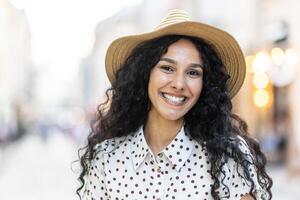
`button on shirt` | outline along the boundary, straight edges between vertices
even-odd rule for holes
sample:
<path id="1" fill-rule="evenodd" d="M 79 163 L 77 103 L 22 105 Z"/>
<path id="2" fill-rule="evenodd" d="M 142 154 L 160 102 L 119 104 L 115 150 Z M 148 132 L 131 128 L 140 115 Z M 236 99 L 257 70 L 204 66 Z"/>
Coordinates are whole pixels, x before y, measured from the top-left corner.
<path id="1" fill-rule="evenodd" d="M 168 146 L 156 155 L 153 154 L 145 139 L 142 127 L 136 132 L 126 137 L 116 138 L 107 140 L 96 146 L 97 155 L 92 161 L 85 179 L 85 187 L 83 195 L 83 199 L 89 200 L 128 199 L 154 199 L 158 200 L 185 199 L 194 200 L 192 199 L 213 200 L 210 192 L 213 181 L 209 172 L 211 163 L 209 161 L 207 152 L 204 147 L 191 137 L 185 130 L 183 126 L 178 134 Z M 229 188 L 230 192 L 230 198 L 228 198 L 228 192 L 222 184 L 218 191 L 222 199 L 240 200 L 242 196 L 250 191 L 250 184 L 243 179 L 237 169 L 233 160 L 229 160 L 223 169 L 226 174 L 224 181 Z M 254 168 L 249 170 L 256 176 Z M 259 186 L 256 182 L 256 191 L 260 190 Z"/>

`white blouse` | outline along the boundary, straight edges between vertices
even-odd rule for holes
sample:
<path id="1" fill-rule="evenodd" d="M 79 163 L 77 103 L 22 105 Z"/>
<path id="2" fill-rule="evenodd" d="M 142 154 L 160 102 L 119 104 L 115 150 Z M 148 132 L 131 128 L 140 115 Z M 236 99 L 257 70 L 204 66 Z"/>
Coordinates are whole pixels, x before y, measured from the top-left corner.
<path id="1" fill-rule="evenodd" d="M 193 200 L 212 200 L 211 192 L 211 188 L 213 181 L 209 172 L 211 163 L 208 158 L 208 154 L 204 147 L 191 137 L 182 127 L 180 131 L 170 144 L 163 150 L 156 155 L 153 154 L 145 139 L 142 126 L 138 131 L 126 137 L 116 138 L 107 140 L 95 146 L 97 153 L 95 158 L 92 162 L 85 180 L 85 185 L 83 195 L 83 199 L 88 200 L 106 200 L 110 199 L 119 200 L 125 199 L 136 200 L 145 199 L 166 200 L 177 199 L 182 200 L 186 199 Z M 245 194 L 250 192 L 250 183 L 241 177 L 242 171 L 241 167 L 237 167 L 235 162 L 231 159 L 225 164 L 224 171 L 226 175 L 224 181 L 229 188 L 230 192 L 230 198 L 224 185 L 221 185 L 218 191 L 223 199 L 239 200 Z M 250 168 L 251 176 L 257 177 L 254 168 Z M 262 191 L 257 182 L 255 187 L 257 192 Z M 241 145 L 245 148 L 245 143 L 241 141 Z M 246 153 L 249 150 L 244 149 Z"/>

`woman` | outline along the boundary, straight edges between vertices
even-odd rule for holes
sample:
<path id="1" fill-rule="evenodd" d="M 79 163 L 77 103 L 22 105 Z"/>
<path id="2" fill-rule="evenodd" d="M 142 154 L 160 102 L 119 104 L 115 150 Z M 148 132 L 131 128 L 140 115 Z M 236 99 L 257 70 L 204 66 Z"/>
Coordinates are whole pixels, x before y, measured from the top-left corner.
<path id="1" fill-rule="evenodd" d="M 234 39 L 227 33 L 217 28 L 196 22 L 189 21 L 184 12 L 173 10 L 154 31 L 146 34 L 125 37 L 115 40 L 110 46 L 107 52 L 106 63 L 106 72 L 113 86 L 106 91 L 107 101 L 99 105 L 97 120 L 93 123 L 86 150 L 81 159 L 81 163 L 83 170 L 79 178 L 83 185 L 76 192 L 83 191 L 83 199 L 233 199 L 272 199 L 271 191 L 272 181 L 265 171 L 266 160 L 259 147 L 258 143 L 248 136 L 246 123 L 236 115 L 232 114 L 231 98 L 236 94 L 243 82 L 245 74 L 245 64 L 242 52 Z"/>

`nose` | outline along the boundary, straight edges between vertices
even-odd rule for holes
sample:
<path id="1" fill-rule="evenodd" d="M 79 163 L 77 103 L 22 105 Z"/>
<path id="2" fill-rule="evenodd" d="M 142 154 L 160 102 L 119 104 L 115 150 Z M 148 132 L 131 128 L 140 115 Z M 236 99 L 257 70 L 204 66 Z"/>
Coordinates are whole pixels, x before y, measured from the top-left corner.
<path id="1" fill-rule="evenodd" d="M 186 81 L 184 76 L 180 74 L 178 74 L 174 75 L 174 76 L 171 83 L 171 87 L 177 90 L 184 90 L 185 86 L 186 86 L 186 82 L 184 81 Z"/>

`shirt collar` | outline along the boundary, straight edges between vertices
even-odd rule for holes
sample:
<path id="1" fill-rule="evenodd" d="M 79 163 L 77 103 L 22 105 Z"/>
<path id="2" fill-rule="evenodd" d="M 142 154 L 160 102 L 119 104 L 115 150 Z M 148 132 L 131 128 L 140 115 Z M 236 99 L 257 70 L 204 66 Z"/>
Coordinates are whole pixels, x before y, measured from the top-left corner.
<path id="1" fill-rule="evenodd" d="M 168 159 L 169 159 L 173 166 L 177 171 L 179 171 L 190 156 L 192 152 L 194 147 L 194 143 L 192 138 L 187 132 L 184 127 L 183 125 L 181 129 L 179 132 L 169 145 L 159 153 L 164 153 Z M 131 148 L 131 152 L 134 168 L 136 171 L 142 162 L 143 162 L 149 152 L 152 156 L 153 156 L 144 136 L 143 127 L 142 125 L 134 134 L 131 141 L 132 143 Z"/>
<path id="2" fill-rule="evenodd" d="M 150 151 L 150 149 L 145 139 L 143 130 L 143 126 L 141 126 L 134 134 L 132 138 L 130 148 L 131 146 L 131 152 L 134 169 L 137 170 L 137 169 L 144 160 L 147 155 Z"/>
<path id="3" fill-rule="evenodd" d="M 173 165 L 173 169 L 174 168 L 178 171 L 179 171 L 190 156 L 192 152 L 194 147 L 194 143 L 192 138 L 188 133 L 183 126 L 180 131 L 172 141 L 162 152 L 166 155 Z"/>

